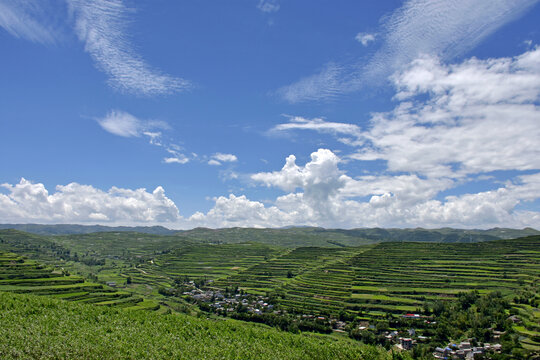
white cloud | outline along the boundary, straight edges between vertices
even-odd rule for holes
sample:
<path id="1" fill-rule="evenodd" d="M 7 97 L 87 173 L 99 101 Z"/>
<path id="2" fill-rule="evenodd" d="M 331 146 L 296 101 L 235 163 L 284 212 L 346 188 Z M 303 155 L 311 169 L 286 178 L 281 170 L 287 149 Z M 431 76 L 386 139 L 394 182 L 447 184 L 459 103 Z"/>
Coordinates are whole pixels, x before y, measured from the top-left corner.
<path id="1" fill-rule="evenodd" d="M 185 164 L 189 162 L 191 160 L 185 156 L 181 154 L 179 156 L 173 157 L 168 157 L 164 158 L 163 162 L 170 164 L 170 163 Z"/>
<path id="2" fill-rule="evenodd" d="M 420 173 L 430 177 L 443 176 L 456 177 L 499 170 L 525 170 L 540 169 L 540 149 L 534 145 L 540 143 L 539 110 L 537 104 L 540 99 L 540 49 L 535 49 L 514 58 L 504 58 L 483 60 L 471 59 L 460 64 L 447 66 L 430 57 L 415 60 L 408 69 L 394 77 L 397 90 L 396 99 L 403 100 L 392 112 L 377 114 L 372 118 L 369 130 L 364 132 L 361 139 L 368 144 L 361 148 L 353 157 L 362 160 L 386 159 L 389 171 L 403 171 Z M 428 95 L 427 101 L 415 101 L 417 95 Z"/>
<path id="3" fill-rule="evenodd" d="M 304 189 L 302 200 L 322 217 L 334 216 L 335 215 L 332 211 L 332 205 L 340 190 L 345 187 L 346 183 L 353 180 L 347 176 L 338 168 L 339 158 L 329 150 L 325 149 L 319 149 L 318 151 L 311 154 L 311 161 L 307 163 L 304 167 L 300 167 L 295 163 L 296 159 L 294 155 L 290 155 L 286 160 L 284 167 L 279 171 L 268 173 L 258 173 L 251 176 L 252 180 L 265 184 L 263 185 L 277 187 L 288 192 L 293 192 L 298 188 Z"/>
<path id="4" fill-rule="evenodd" d="M 155 120 L 142 120 L 126 112 L 118 110 L 112 110 L 104 117 L 97 120 L 98 124 L 105 130 L 115 135 L 126 137 L 140 137 L 144 135 L 149 138 L 149 144 L 164 148 L 171 156 L 163 158 L 163 162 L 169 164 L 173 163 L 180 164 L 187 164 L 191 159 L 186 155 L 182 153 L 182 148 L 175 144 L 163 140 L 161 131 L 157 131 L 157 129 L 167 130 L 171 128 L 166 122 Z M 193 154 L 194 159 L 197 154 Z"/>
<path id="5" fill-rule="evenodd" d="M 278 0 L 259 0 L 257 7 L 259 10 L 265 13 L 271 13 L 279 11 L 280 7 Z"/>
<path id="6" fill-rule="evenodd" d="M 45 44 L 50 44 L 55 42 L 58 35 L 54 25 L 45 20 L 51 14 L 46 10 L 47 5 L 52 5 L 47 1 L 11 0 L 0 0 L 0 26 L 13 36 L 35 42 Z"/>
<path id="7" fill-rule="evenodd" d="M 139 137 L 142 133 L 145 128 L 142 121 L 136 118 L 132 115 L 128 113 L 116 110 L 112 110 L 103 118 L 97 120 L 100 126 L 105 130 L 115 135 L 126 137 Z"/>
<path id="8" fill-rule="evenodd" d="M 360 137 L 361 129 L 358 125 L 351 124 L 332 122 L 328 122 L 321 118 L 306 119 L 300 116 L 289 117 L 290 122 L 279 124 L 272 128 L 269 133 L 285 132 L 293 130 L 310 130 L 337 135 L 343 134 L 343 135 Z"/>
<path id="9" fill-rule="evenodd" d="M 446 177 L 459 179 L 469 174 L 479 174 L 499 170 L 525 170 L 540 169 L 540 150 L 534 144 L 540 143 L 539 110 L 537 104 L 540 97 L 540 49 L 536 48 L 517 57 L 480 60 L 474 58 L 455 65 L 443 65 L 434 57 L 424 57 L 413 61 L 409 67 L 392 77 L 397 91 L 395 99 L 401 101 L 392 112 L 374 114 L 366 130 L 354 124 L 330 122 L 320 119 L 309 120 L 299 117 L 292 118 L 289 122 L 275 126 L 271 131 L 309 130 L 333 134 L 343 143 L 359 148 L 350 158 L 367 161 L 385 160 L 389 171 L 415 173 L 432 178 Z M 417 96 L 428 96 L 418 102 Z"/>
<path id="10" fill-rule="evenodd" d="M 488 36 L 504 25 L 519 18 L 539 0 L 497 0 L 487 1 L 451 0 L 409 0 L 403 6 L 384 22 L 383 26 L 386 32 L 383 46 L 370 62 L 366 70 L 370 76 L 376 78 L 385 77 L 402 68 L 403 64 L 407 64 L 421 55 L 426 54 L 438 56 L 445 60 L 450 60 L 465 53 L 477 45 Z"/>
<path id="11" fill-rule="evenodd" d="M 198 212 L 194 214 L 188 219 L 189 227 L 202 226 L 217 228 L 224 227 L 277 227 L 291 224 L 288 221 L 289 215 L 274 207 L 265 207 L 262 202 L 248 200 L 245 195 L 237 196 L 232 194 L 227 197 L 221 196 L 215 199 L 215 204 L 213 208 L 205 214 Z"/>
<path id="12" fill-rule="evenodd" d="M 121 224 L 174 222 L 180 219 L 177 207 L 165 194 L 164 190 L 160 185 L 152 192 L 148 192 L 144 189 L 131 190 L 113 187 L 106 192 L 91 186 L 72 183 L 65 185 L 58 185 L 55 192 L 51 194 L 42 183 L 33 183 L 22 178 L 18 184 L 1 184 L 7 190 L 7 194 L 0 194 L 0 216 L 4 222 L 80 223 L 92 222 Z"/>
<path id="13" fill-rule="evenodd" d="M 484 1 L 454 0 L 410 0 L 383 21 L 381 30 L 382 46 L 365 65 L 360 63 L 351 66 L 331 64 L 321 72 L 306 77 L 288 86 L 281 88 L 278 92 L 283 98 L 292 103 L 306 101 L 332 99 L 341 94 L 358 90 L 367 83 L 374 85 L 383 82 L 393 73 L 400 70 L 422 54 L 434 55 L 448 61 L 464 54 L 502 26 L 520 17 L 539 0 L 502 0 Z"/>
<path id="14" fill-rule="evenodd" d="M 162 132 L 150 131 L 154 129 L 169 129 L 170 127 L 166 122 L 151 120 L 141 120 L 126 112 L 118 110 L 112 110 L 104 117 L 96 120 L 103 129 L 115 135 L 126 137 L 139 137 L 143 135 L 148 136 L 152 144 L 158 144 Z"/>
<path id="15" fill-rule="evenodd" d="M 521 206 L 540 199 L 540 151 L 536 145 L 540 143 L 540 107 L 540 47 L 515 57 L 481 60 L 473 58 L 458 64 L 444 65 L 435 57 L 424 56 L 414 61 L 405 69 L 392 77 L 396 90 L 396 107 L 390 112 L 374 114 L 365 130 L 354 124 L 331 122 L 318 118 L 291 117 L 289 122 L 275 126 L 271 132 L 308 130 L 331 134 L 354 149 L 354 153 L 345 157 L 364 161 L 383 160 L 387 167 L 355 178 L 349 177 L 339 166 L 343 161 L 329 150 L 321 149 L 312 154 L 312 159 L 304 166 L 297 165 L 295 156 L 290 154 L 281 170 L 254 174 L 251 179 L 266 186 L 280 188 L 286 193 L 275 200 L 273 206 L 281 212 L 282 222 L 333 227 L 381 226 L 388 227 L 436 227 L 447 226 L 472 228 L 540 226 L 540 211 L 521 210 Z M 492 189 L 441 198 L 441 193 L 480 179 L 491 181 Z M 497 186 L 492 176 L 493 171 L 512 171 L 503 184 Z M 518 175 L 524 171 L 537 171 L 529 175 Z"/>
<path id="16" fill-rule="evenodd" d="M 191 160 L 187 156 L 180 152 L 178 148 L 174 149 L 175 148 L 170 148 L 166 149 L 168 153 L 172 155 L 172 156 L 164 158 L 163 160 L 165 163 L 172 164 L 170 163 L 185 164 L 187 163 Z"/>
<path id="17" fill-rule="evenodd" d="M 217 153 L 212 156 L 212 157 L 217 160 L 223 162 L 235 162 L 238 160 L 236 155 L 232 154 L 221 153 Z"/>
<path id="18" fill-rule="evenodd" d="M 208 162 L 209 165 L 215 166 L 219 166 L 223 164 L 225 162 L 234 162 L 238 161 L 238 160 L 237 156 L 233 154 L 221 153 L 217 153 L 213 154 Z"/>
<path id="19" fill-rule="evenodd" d="M 188 226 L 208 226 L 212 227 L 245 226 L 272 227 L 296 224 L 346 228 L 368 226 L 397 227 L 434 227 L 449 226 L 471 228 L 487 228 L 496 226 L 521 227 L 527 226 L 540 227 L 540 212 L 516 210 L 517 205 L 540 198 L 540 173 L 518 177 L 497 189 L 478 193 L 446 197 L 443 201 L 432 199 L 438 192 L 453 186 L 450 179 L 421 179 L 413 175 L 376 177 L 368 176 L 357 179 L 349 178 L 338 166 L 339 158 L 329 150 L 321 149 L 312 154 L 312 159 L 304 166 L 296 165 L 294 156 L 289 156 L 283 169 L 270 173 L 253 174 L 252 179 L 263 184 L 284 190 L 286 194 L 277 198 L 273 205 L 267 206 L 260 202 L 250 200 L 244 196 L 217 197 L 215 205 L 207 214 L 197 213 L 188 219 Z M 368 200 L 357 200 L 367 196 Z"/>
<path id="20" fill-rule="evenodd" d="M 391 178 L 366 177 L 356 180 L 347 176 L 338 168 L 339 158 L 330 151 L 322 149 L 312 154 L 312 160 L 303 166 L 294 165 L 297 171 L 284 171 L 256 174 L 255 179 L 269 185 L 292 191 L 280 196 L 270 205 L 248 199 L 245 195 L 231 195 L 214 198 L 215 204 L 206 214 L 197 212 L 188 218 L 180 216 L 176 204 L 165 196 L 164 188 L 158 186 L 152 193 L 142 189 L 133 190 L 114 187 L 105 192 L 91 186 L 74 183 L 56 187 L 56 192 L 50 195 L 43 184 L 35 184 L 23 179 L 17 185 L 3 184 L 8 194 L 0 194 L 0 217 L 6 222 L 72 223 L 135 224 L 161 224 L 173 228 L 189 228 L 204 226 L 216 228 L 236 226 L 251 227 L 279 227 L 289 225 L 304 225 L 347 228 L 371 226 L 388 227 L 435 227 L 450 226 L 464 228 L 488 228 L 498 226 L 521 228 L 527 226 L 540 228 L 540 212 L 516 210 L 517 205 L 536 200 L 540 197 L 540 172 L 529 175 L 520 176 L 493 190 L 457 196 L 449 196 L 442 200 L 432 199 L 433 192 L 424 195 L 424 189 L 430 190 L 429 181 L 410 176 Z M 371 194 L 366 201 L 356 198 L 365 194 Z M 291 157 L 286 161 L 291 167 Z M 439 184 L 443 189 L 446 184 Z"/>
<path id="21" fill-rule="evenodd" d="M 365 47 L 369 45 L 369 43 L 374 42 L 376 37 L 376 34 L 371 33 L 367 33 L 359 32 L 355 37 L 355 39 L 359 42 Z"/>
<path id="22" fill-rule="evenodd" d="M 85 51 L 89 53 L 99 68 L 109 76 L 109 84 L 116 89 L 124 92 L 147 96 L 168 94 L 188 89 L 191 83 L 183 79 L 172 77 L 150 67 L 133 48 L 129 41 L 129 36 L 126 32 L 128 22 L 127 16 L 131 10 L 125 7 L 121 0 L 68 0 L 70 12 L 75 20 L 75 30 L 79 38 L 85 45 Z"/>
<path id="23" fill-rule="evenodd" d="M 322 71 L 316 74 L 308 76 L 291 85 L 280 88 L 277 92 L 277 94 L 289 102 L 296 103 L 302 101 L 308 101 L 326 99 L 331 99 L 337 96 L 342 92 L 343 82 L 343 77 L 346 71 L 345 71 L 344 67 L 333 63 L 330 63 L 325 66 Z"/>

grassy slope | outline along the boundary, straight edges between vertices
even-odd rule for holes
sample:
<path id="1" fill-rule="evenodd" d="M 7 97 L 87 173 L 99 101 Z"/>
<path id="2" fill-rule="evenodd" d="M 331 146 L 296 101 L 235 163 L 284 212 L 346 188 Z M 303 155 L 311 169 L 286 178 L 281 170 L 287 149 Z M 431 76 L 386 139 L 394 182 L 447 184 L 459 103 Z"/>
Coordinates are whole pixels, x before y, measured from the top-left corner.
<path id="1" fill-rule="evenodd" d="M 101 359 L 169 358 L 182 359 L 383 359 L 392 357 L 384 349 L 365 346 L 350 341 L 286 333 L 264 327 L 232 321 L 212 321 L 181 315 L 159 315 L 148 313 L 119 311 L 114 309 L 77 304 L 41 297 L 0 293 L 0 359 L 21 358 L 36 358 L 45 359 L 68 358 Z"/>

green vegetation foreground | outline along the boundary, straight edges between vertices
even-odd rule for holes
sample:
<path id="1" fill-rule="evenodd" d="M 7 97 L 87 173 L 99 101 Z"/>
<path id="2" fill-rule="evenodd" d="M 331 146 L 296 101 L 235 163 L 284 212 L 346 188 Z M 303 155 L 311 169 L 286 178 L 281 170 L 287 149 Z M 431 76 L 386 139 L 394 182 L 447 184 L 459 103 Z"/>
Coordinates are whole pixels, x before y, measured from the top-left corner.
<path id="1" fill-rule="evenodd" d="M 382 348 L 358 344 L 347 340 L 338 340 L 311 335 L 297 335 L 234 321 L 214 321 L 176 314 L 166 315 L 138 312 L 132 312 L 81 304 L 76 304 L 44 297 L 4 293 L 0 292 L 0 359 L 20 358 L 56 359 L 61 358 L 96 359 L 238 359 L 389 359 L 393 355 Z"/>

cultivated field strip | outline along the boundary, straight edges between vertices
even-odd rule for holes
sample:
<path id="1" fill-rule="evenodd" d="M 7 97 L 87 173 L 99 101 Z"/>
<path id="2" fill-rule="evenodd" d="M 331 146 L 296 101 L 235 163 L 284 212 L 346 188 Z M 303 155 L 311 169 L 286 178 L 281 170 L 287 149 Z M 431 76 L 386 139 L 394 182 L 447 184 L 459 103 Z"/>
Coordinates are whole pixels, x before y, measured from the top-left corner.
<path id="1" fill-rule="evenodd" d="M 130 292 L 121 291 L 99 284 L 87 282 L 81 276 L 67 275 L 62 270 L 46 266 L 12 253 L 0 252 L 0 291 L 5 291 L 15 293 L 52 296 L 58 298 L 70 301 L 84 303 L 91 303 L 99 305 L 127 307 L 126 306 L 136 307 L 138 303 L 144 299 L 133 296 Z M 153 304 L 159 307 L 158 303 Z"/>
<path id="2" fill-rule="evenodd" d="M 347 302 L 347 309 L 353 312 L 362 311 L 366 317 L 379 316 L 381 312 L 400 313 L 422 311 L 423 306 L 434 302 L 451 300 L 460 292 L 475 290 L 480 292 L 499 291 L 509 296 L 525 286 L 537 286 L 540 280 L 540 236 L 519 239 L 467 244 L 417 243 L 382 243 L 352 258 L 349 263 L 355 275 L 351 288 L 351 298 Z M 521 335 L 531 337 L 528 341 L 533 342 L 538 336 L 538 322 L 530 321 L 521 330 Z M 539 314 L 538 308 L 525 310 L 524 305 L 519 305 L 526 319 L 534 319 L 535 314 Z"/>
<path id="3" fill-rule="evenodd" d="M 171 285 L 174 279 L 207 280 L 218 281 L 223 278 L 236 274 L 275 256 L 284 251 L 267 245 L 254 243 L 245 243 L 243 244 L 223 244 L 219 245 L 201 244 L 179 248 L 158 256 L 134 268 L 124 271 L 125 275 L 131 276 L 134 283 L 148 284 L 155 287 L 162 286 L 166 287 Z"/>
<path id="4" fill-rule="evenodd" d="M 311 283 L 313 286 L 313 278 L 309 275 L 312 271 L 315 277 L 317 273 L 325 264 L 336 263 L 346 257 L 354 254 L 358 251 L 357 248 L 329 248 L 307 247 L 300 247 L 286 252 L 281 255 L 254 265 L 247 269 L 220 281 L 216 282 L 216 286 L 237 286 L 249 292 L 256 293 L 262 293 L 274 291 L 296 280 L 299 281 L 299 287 L 302 283 L 309 288 Z M 334 272 L 330 276 L 326 276 L 325 283 L 327 287 L 332 287 L 331 278 L 333 278 Z M 341 285 L 347 284 L 338 280 L 339 285 L 333 287 L 339 291 L 343 291 Z M 304 292 L 297 290 L 299 297 Z M 292 288 L 290 294 L 294 296 Z M 290 290 L 284 290 L 288 293 Z"/>

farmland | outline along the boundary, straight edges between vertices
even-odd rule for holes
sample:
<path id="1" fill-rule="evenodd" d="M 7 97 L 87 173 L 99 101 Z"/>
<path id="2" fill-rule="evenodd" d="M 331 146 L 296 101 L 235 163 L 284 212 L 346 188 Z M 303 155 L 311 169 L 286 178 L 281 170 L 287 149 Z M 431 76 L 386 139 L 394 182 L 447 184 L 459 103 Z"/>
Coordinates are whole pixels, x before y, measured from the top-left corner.
<path id="1" fill-rule="evenodd" d="M 284 246 L 282 238 L 272 233 L 265 241 L 263 232 L 232 229 L 225 234 L 197 228 L 191 235 L 161 235 L 119 232 L 42 236 L 11 230 L 0 231 L 0 292 L 43 295 L 78 303 L 90 303 L 116 309 L 153 310 L 157 313 L 183 313 L 220 319 L 224 316 L 274 325 L 287 330 L 309 329 L 322 332 L 335 332 L 332 337 L 344 338 L 347 334 L 365 342 L 390 346 L 384 335 L 393 329 L 399 332 L 416 327 L 416 336 L 425 339 L 427 349 L 447 340 L 449 336 L 474 336 L 473 329 L 448 332 L 443 336 L 438 325 L 427 325 L 417 320 L 404 318 L 404 314 L 414 314 L 418 318 L 432 321 L 443 314 L 448 320 L 444 325 L 452 329 L 470 313 L 457 316 L 456 304 L 473 301 L 484 307 L 492 295 L 502 310 L 497 321 L 527 351 L 540 351 L 539 313 L 540 236 L 533 236 L 516 239 L 473 242 L 385 241 L 381 242 L 357 241 L 365 245 L 344 246 L 344 239 L 325 239 L 326 246 L 303 246 L 313 230 L 295 229 L 304 235 Z M 245 240 L 255 233 L 254 241 L 228 241 L 232 233 L 239 233 L 239 238 Z M 497 330 L 493 329 L 483 337 L 497 343 Z M 357 331 L 360 326 L 367 327 L 378 340 Z M 316 244 L 322 244 L 319 230 L 314 237 Z M 502 323 L 513 316 L 517 319 L 512 325 Z M 410 233 L 405 232 L 398 236 L 408 237 Z M 214 304 L 214 298 L 222 300 Z"/>
<path id="2" fill-rule="evenodd" d="M 393 357 L 382 348 L 363 345 L 344 339 L 339 340 L 321 336 L 289 334 L 265 327 L 252 325 L 232 320 L 224 321 L 212 321 L 179 314 L 164 315 L 142 312 L 127 312 L 116 309 L 64 302 L 50 298 L 0 292 L 0 324 L 0 357 L 4 359 L 19 358 L 55 359 L 62 358 L 95 359 L 143 358 L 162 359 L 299 359 L 328 359 L 332 358 L 349 359 L 389 359 Z"/>
<path id="3" fill-rule="evenodd" d="M 127 291 L 120 291 L 106 285 L 86 281 L 83 277 L 69 274 L 63 269 L 45 266 L 35 261 L 26 259 L 13 253 L 0 253 L 0 291 L 22 294 L 47 295 L 53 297 L 80 303 L 90 303 L 105 306 L 112 306 L 135 310 L 157 310 L 161 307 L 156 301 L 146 300 Z"/>

